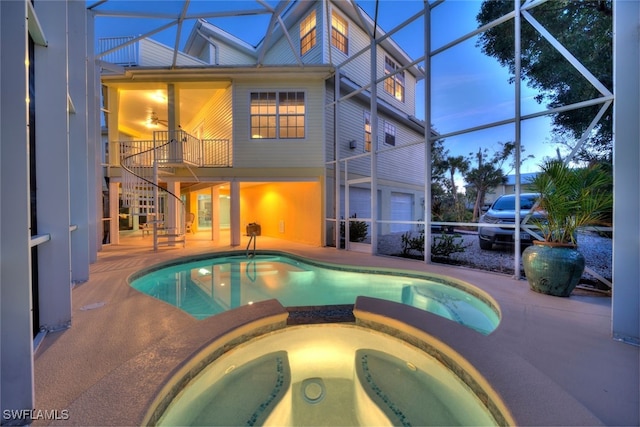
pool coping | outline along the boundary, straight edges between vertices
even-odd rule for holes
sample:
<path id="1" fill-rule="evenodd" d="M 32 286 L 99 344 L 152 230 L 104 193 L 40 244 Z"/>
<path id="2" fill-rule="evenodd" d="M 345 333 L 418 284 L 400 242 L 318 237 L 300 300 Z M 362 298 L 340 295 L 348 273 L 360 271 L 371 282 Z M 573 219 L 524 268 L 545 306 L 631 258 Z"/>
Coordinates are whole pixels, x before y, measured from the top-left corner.
<path id="1" fill-rule="evenodd" d="M 519 356 L 506 350 L 496 351 L 497 343 L 493 335 L 484 335 L 449 320 L 425 311 L 387 300 L 361 296 L 357 299 L 354 309 L 357 324 L 400 338 L 433 356 L 454 372 L 485 402 L 493 402 L 487 406 L 493 414 L 502 413 L 504 425 L 565 425 L 597 426 L 604 424 L 594 414 L 543 373 Z"/>
<path id="2" fill-rule="evenodd" d="M 170 369 L 192 353 L 194 347 L 185 346 L 182 335 L 191 328 L 200 329 L 204 323 L 165 303 L 138 292 L 126 283 L 126 276 L 147 266 L 163 261 L 214 250 L 207 241 L 199 247 L 154 252 L 138 246 L 107 246 L 92 269 L 92 276 L 88 282 L 73 288 L 73 326 L 67 330 L 48 334 L 34 357 L 37 409 L 68 409 L 71 417 L 64 421 L 34 421 L 34 426 L 140 425 L 147 407 L 153 400 L 158 385 Z M 491 352 L 502 353 L 507 349 L 544 374 L 556 388 L 562 388 L 591 411 L 606 425 L 638 425 L 638 348 L 621 343 L 611 337 L 611 301 L 601 296 L 579 293 L 568 298 L 555 298 L 530 291 L 526 282 L 505 275 L 418 261 L 340 251 L 333 248 L 310 247 L 264 238 L 261 246 L 329 263 L 409 270 L 455 278 L 479 287 L 498 302 L 502 319 L 497 329 L 488 336 Z M 104 301 L 99 309 L 84 311 L 83 307 Z M 520 399 L 525 413 L 529 403 L 526 396 Z M 155 359 L 165 357 L 173 358 L 167 365 Z M 144 359 L 131 362 L 142 353 L 151 360 Z M 161 369 L 148 369 L 145 364 L 154 364 Z M 218 253 L 234 249 L 220 246 Z M 499 371 L 504 368 L 497 363 L 493 369 Z M 545 393 L 544 387 L 536 387 L 537 392 Z M 140 368 L 140 374 L 129 366 Z M 518 371 L 511 375 L 517 381 Z"/>
<path id="3" fill-rule="evenodd" d="M 193 342 L 193 352 L 181 361 L 168 373 L 167 378 L 159 388 L 152 402 L 145 406 L 147 412 L 141 425 L 155 425 L 159 417 L 169 404 L 175 395 L 205 367 L 220 356 L 236 346 L 253 338 L 275 330 L 284 328 L 289 314 L 277 300 L 271 299 L 231 310 L 201 321 L 203 327 L 191 338 L 197 341 L 205 340 L 203 342 Z"/>
<path id="4" fill-rule="evenodd" d="M 398 268 L 363 266 L 359 265 L 339 264 L 314 259 L 284 251 L 274 250 L 257 250 L 256 255 L 284 257 L 293 260 L 313 266 L 331 270 L 360 273 L 386 275 L 397 277 L 404 277 L 425 280 L 455 288 L 469 294 L 488 306 L 496 315 L 499 320 L 495 328 L 487 333 L 493 332 L 499 325 L 502 318 L 502 314 L 499 303 L 486 291 L 466 281 L 445 275 L 415 271 Z M 150 273 L 170 267 L 181 265 L 187 263 L 207 260 L 212 258 L 239 257 L 247 259 L 245 251 L 237 250 L 221 251 L 207 252 L 176 258 L 166 261 L 157 263 L 134 272 L 127 277 L 126 281 L 131 286 L 134 281 Z"/>

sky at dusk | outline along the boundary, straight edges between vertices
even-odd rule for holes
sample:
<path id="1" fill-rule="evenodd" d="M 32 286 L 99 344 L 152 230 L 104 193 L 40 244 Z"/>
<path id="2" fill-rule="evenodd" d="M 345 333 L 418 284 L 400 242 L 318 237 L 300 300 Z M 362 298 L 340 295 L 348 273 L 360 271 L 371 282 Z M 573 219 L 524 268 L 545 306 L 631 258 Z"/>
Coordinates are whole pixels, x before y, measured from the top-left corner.
<path id="1" fill-rule="evenodd" d="M 431 58 L 432 108 L 431 124 L 441 135 L 515 117 L 515 88 L 509 81 L 509 72 L 500 66 L 496 59 L 484 55 L 476 45 L 476 36 Z M 431 46 L 434 50 L 478 28 L 476 17 L 481 4 L 480 0 L 447 0 L 433 9 L 431 23 Z M 452 155 L 467 155 L 481 148 L 492 152 L 498 149 L 498 142 L 515 141 L 515 125 L 509 124 L 494 128 L 445 138 L 445 146 Z M 533 155 L 534 159 L 525 161 L 521 172 L 534 172 L 544 156 L 554 156 L 556 148 L 550 142 L 550 121 L 547 116 L 522 122 L 522 143 L 525 149 L 524 156 Z M 96 25 L 96 37 L 122 36 L 143 34 L 171 21 L 170 19 L 118 18 L 98 18 Z M 263 38 L 270 16 L 265 14 L 241 17 L 206 19 L 254 46 Z M 383 30 L 390 31 L 422 9 L 423 0 L 379 0 L 377 7 L 378 24 Z M 159 1 L 141 0 L 135 1 L 111 0 L 97 8 L 101 10 L 127 10 L 177 15 L 184 4 L 180 1 Z M 423 18 L 421 17 L 395 33 L 393 38 L 413 59 L 424 56 L 424 41 Z M 256 1 L 214 1 L 192 0 L 189 4 L 189 13 L 231 10 L 257 10 L 263 7 Z M 533 98 L 536 94 L 523 83 L 521 108 L 523 114 L 545 110 Z M 150 38 L 171 46 L 176 43 L 176 25 L 156 34 Z M 417 87 L 417 105 L 415 115 L 424 120 L 424 81 Z M 376 15 L 376 1 L 369 0 L 357 2 L 373 19 Z M 182 48 L 195 21 L 187 19 L 182 26 L 180 42 Z M 265 1 L 272 6 L 278 1 Z M 505 173 L 514 173 L 506 168 Z"/>

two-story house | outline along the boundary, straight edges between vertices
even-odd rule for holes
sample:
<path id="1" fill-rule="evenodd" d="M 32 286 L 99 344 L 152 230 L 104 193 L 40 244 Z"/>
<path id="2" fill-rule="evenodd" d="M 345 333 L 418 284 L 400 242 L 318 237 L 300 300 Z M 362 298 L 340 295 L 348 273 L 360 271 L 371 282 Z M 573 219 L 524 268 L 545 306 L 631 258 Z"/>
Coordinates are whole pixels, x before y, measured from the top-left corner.
<path id="1" fill-rule="evenodd" d="M 173 54 L 173 49 L 148 39 L 133 39 L 123 48 L 113 47 L 122 41 L 103 40 L 103 59 L 123 67 L 119 72 L 105 71 L 102 75 L 108 136 L 108 177 L 112 218 L 122 217 L 133 230 L 158 228 L 154 241 L 180 241 L 185 233 L 185 220 L 196 231 L 210 230 L 212 240 L 228 239 L 230 245 L 239 245 L 248 223 L 260 223 L 261 234 L 311 245 L 335 245 L 341 219 L 354 216 L 367 223 L 370 236 L 410 229 L 410 222 L 424 218 L 424 122 L 415 118 L 416 84 L 425 74 L 410 57 L 361 10 L 347 2 L 297 1 L 277 20 L 273 20 L 264 39 L 256 47 L 202 19 L 196 22 L 182 52 Z M 111 221 L 112 242 L 117 242 L 118 221 Z M 372 42 L 373 31 L 378 41 Z"/>

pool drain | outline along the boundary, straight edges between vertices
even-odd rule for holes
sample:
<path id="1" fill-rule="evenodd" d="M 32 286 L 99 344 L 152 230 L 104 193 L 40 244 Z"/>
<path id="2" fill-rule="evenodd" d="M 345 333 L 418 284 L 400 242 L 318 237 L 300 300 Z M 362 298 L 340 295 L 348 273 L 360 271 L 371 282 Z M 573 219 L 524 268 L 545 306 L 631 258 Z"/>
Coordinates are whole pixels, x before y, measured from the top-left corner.
<path id="1" fill-rule="evenodd" d="M 309 403 L 314 404 L 319 403 L 324 398 L 325 394 L 325 388 L 323 380 L 320 378 L 310 378 L 303 381 L 301 387 L 302 391 L 302 395 L 305 401 Z"/>

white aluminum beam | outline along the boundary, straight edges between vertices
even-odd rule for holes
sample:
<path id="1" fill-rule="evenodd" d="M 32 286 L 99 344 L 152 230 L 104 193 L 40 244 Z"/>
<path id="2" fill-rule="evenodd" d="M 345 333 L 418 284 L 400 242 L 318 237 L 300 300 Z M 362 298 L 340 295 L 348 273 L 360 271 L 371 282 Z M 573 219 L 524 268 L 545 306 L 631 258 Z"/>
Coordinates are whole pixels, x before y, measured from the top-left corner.
<path id="1" fill-rule="evenodd" d="M 640 73 L 640 52 L 638 40 L 638 28 L 640 28 L 640 1 L 620 1 L 614 3 L 614 92 L 616 96 L 614 107 L 614 201 L 613 258 L 612 331 L 614 339 L 640 345 L 640 257 L 640 222 L 638 214 L 640 210 L 640 150 L 638 142 L 640 138 L 640 86 L 638 77 Z"/>
<path id="2" fill-rule="evenodd" d="M 28 105 L 28 72 L 25 66 L 28 56 L 27 0 L 19 1 L 0 1 L 0 49 L 2 53 L 0 88 L 0 198 L 0 411 L 4 414 L 6 410 L 30 410 L 35 407 L 33 357 L 32 297 L 31 280 L 30 215 Z M 8 423 L 12 420 L 3 419 L 3 423 Z"/>
<path id="3" fill-rule="evenodd" d="M 67 328 L 71 323 L 71 279 L 70 204 L 69 117 L 67 110 L 68 82 L 67 13 L 67 2 L 52 2 L 45 0 L 37 0 L 34 6 L 40 17 L 43 28 L 47 31 L 49 43 L 47 47 L 36 46 L 34 54 L 35 58 L 35 92 L 36 134 L 37 214 L 37 233 L 50 233 L 51 241 L 38 247 L 38 271 L 42 272 L 38 279 L 40 318 L 40 327 L 49 331 Z"/>

